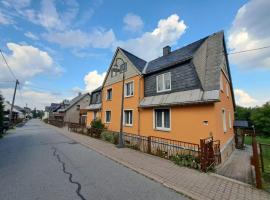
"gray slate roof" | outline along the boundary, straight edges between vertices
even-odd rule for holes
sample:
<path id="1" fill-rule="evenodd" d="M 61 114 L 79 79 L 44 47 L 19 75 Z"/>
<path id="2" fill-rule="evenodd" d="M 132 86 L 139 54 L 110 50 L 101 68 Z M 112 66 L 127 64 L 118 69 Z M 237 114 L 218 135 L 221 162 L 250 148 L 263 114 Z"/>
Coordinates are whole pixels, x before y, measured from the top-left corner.
<path id="1" fill-rule="evenodd" d="M 194 54 L 199 47 L 205 40 L 206 38 L 200 40 L 190 44 L 184 47 L 177 50 L 173 51 L 167 55 L 163 56 L 149 62 L 146 69 L 145 70 L 145 74 L 147 74 L 162 70 L 181 62 L 185 61 L 192 58 Z"/>
<path id="2" fill-rule="evenodd" d="M 97 104 L 91 104 L 84 109 L 93 110 L 97 110 L 101 109 L 101 103 Z"/>
<path id="3" fill-rule="evenodd" d="M 145 97 L 140 103 L 140 107 L 153 107 L 158 106 L 177 105 L 181 105 L 198 103 L 203 103 L 217 101 L 219 98 L 219 90 L 211 91 L 203 91 L 199 89 L 193 89 L 195 90 L 190 90 L 166 94 L 155 96 Z"/>
<path id="4" fill-rule="evenodd" d="M 102 90 L 102 86 L 99 86 L 99 87 L 92 91 L 91 93 L 100 92 Z"/>
<path id="5" fill-rule="evenodd" d="M 141 72 L 142 72 L 147 62 L 144 60 L 140 58 L 125 50 L 121 48 L 120 48 L 122 51 L 128 58 L 137 69 Z"/>
<path id="6" fill-rule="evenodd" d="M 84 93 L 86 94 L 82 94 L 77 96 L 71 100 L 70 99 L 70 103 L 66 108 L 62 109 L 59 109 L 59 112 L 65 112 L 75 105 L 75 104 L 85 97 L 86 96 L 91 94 L 88 93 Z"/>
<path id="7" fill-rule="evenodd" d="M 238 127 L 247 128 L 249 127 L 248 121 L 244 120 L 235 120 L 234 123 L 234 127 Z"/>

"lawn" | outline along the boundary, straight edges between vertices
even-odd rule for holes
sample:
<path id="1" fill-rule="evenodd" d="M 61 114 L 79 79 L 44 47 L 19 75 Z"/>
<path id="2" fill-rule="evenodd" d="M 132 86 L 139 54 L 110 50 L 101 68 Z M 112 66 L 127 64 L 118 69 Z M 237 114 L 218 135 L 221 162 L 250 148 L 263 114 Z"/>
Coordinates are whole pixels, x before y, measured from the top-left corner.
<path id="1" fill-rule="evenodd" d="M 264 188 L 268 191 L 270 191 L 270 146 L 265 145 L 262 145 L 263 158 L 264 172 L 262 174 L 264 180 L 263 182 Z M 261 136 L 257 136 L 256 139 L 258 143 L 268 144 L 270 145 L 270 137 Z M 251 145 L 252 141 L 252 140 L 251 136 L 246 136 L 245 139 L 245 144 L 250 145 Z"/>
<path id="2" fill-rule="evenodd" d="M 270 137 L 262 136 L 257 136 L 256 139 L 258 143 L 270 144 Z M 245 136 L 245 144 L 250 145 L 251 145 L 252 141 L 252 140 L 251 136 Z"/>

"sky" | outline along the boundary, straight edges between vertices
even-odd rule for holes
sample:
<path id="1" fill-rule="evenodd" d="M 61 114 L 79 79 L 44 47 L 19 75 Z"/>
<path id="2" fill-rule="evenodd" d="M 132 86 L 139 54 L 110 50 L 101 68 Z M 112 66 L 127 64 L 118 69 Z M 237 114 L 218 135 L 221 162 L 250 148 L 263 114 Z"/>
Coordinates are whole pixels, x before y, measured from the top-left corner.
<path id="1" fill-rule="evenodd" d="M 201 1 L 191 0 L 172 0 L 166 1 L 158 0 L 138 1 L 124 0 L 90 0 L 86 1 L 74 0 L 0 0 L 0 48 L 15 76 L 11 74 L 0 56 L 0 90 L 6 100 L 11 101 L 15 83 L 15 77 L 20 81 L 15 103 L 20 106 L 27 105 L 32 108 L 42 109 L 51 103 L 73 98 L 80 92 L 89 92 L 101 85 L 112 59 L 115 49 L 119 46 L 147 61 L 161 56 L 163 46 L 170 45 L 174 50 L 221 30 L 224 30 L 228 52 L 236 52 L 250 49 L 254 49 L 270 45 L 270 0 L 228 0 L 224 1 L 208 0 Z M 270 47 L 261 50 L 229 55 L 229 60 L 236 100 L 237 104 L 246 107 L 260 105 L 270 100 Z"/>

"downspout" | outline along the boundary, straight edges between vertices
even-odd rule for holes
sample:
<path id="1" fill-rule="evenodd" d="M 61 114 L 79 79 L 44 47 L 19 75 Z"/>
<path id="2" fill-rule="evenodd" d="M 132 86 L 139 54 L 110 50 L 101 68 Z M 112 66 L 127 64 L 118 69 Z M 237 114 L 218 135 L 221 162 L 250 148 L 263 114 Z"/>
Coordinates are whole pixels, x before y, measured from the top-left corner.
<path id="1" fill-rule="evenodd" d="M 139 81 L 139 87 L 138 94 L 139 92 L 138 99 L 138 108 L 137 106 L 138 112 L 138 135 L 140 135 L 140 107 L 139 106 L 141 98 L 141 92 L 140 94 L 141 90 L 141 80 L 142 76 L 140 76 Z"/>

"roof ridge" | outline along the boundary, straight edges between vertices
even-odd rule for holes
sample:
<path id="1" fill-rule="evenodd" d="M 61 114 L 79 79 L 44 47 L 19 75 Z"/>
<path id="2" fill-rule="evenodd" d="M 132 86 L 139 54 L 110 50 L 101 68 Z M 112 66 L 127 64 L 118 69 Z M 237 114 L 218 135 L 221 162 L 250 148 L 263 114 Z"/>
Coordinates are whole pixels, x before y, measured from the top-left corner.
<path id="1" fill-rule="evenodd" d="M 124 54 L 125 52 L 128 53 L 133 56 L 143 61 L 148 62 L 146 61 L 145 60 L 141 58 L 126 50 L 120 47 L 118 48 L 121 49 L 123 52 L 124 50 Z"/>

